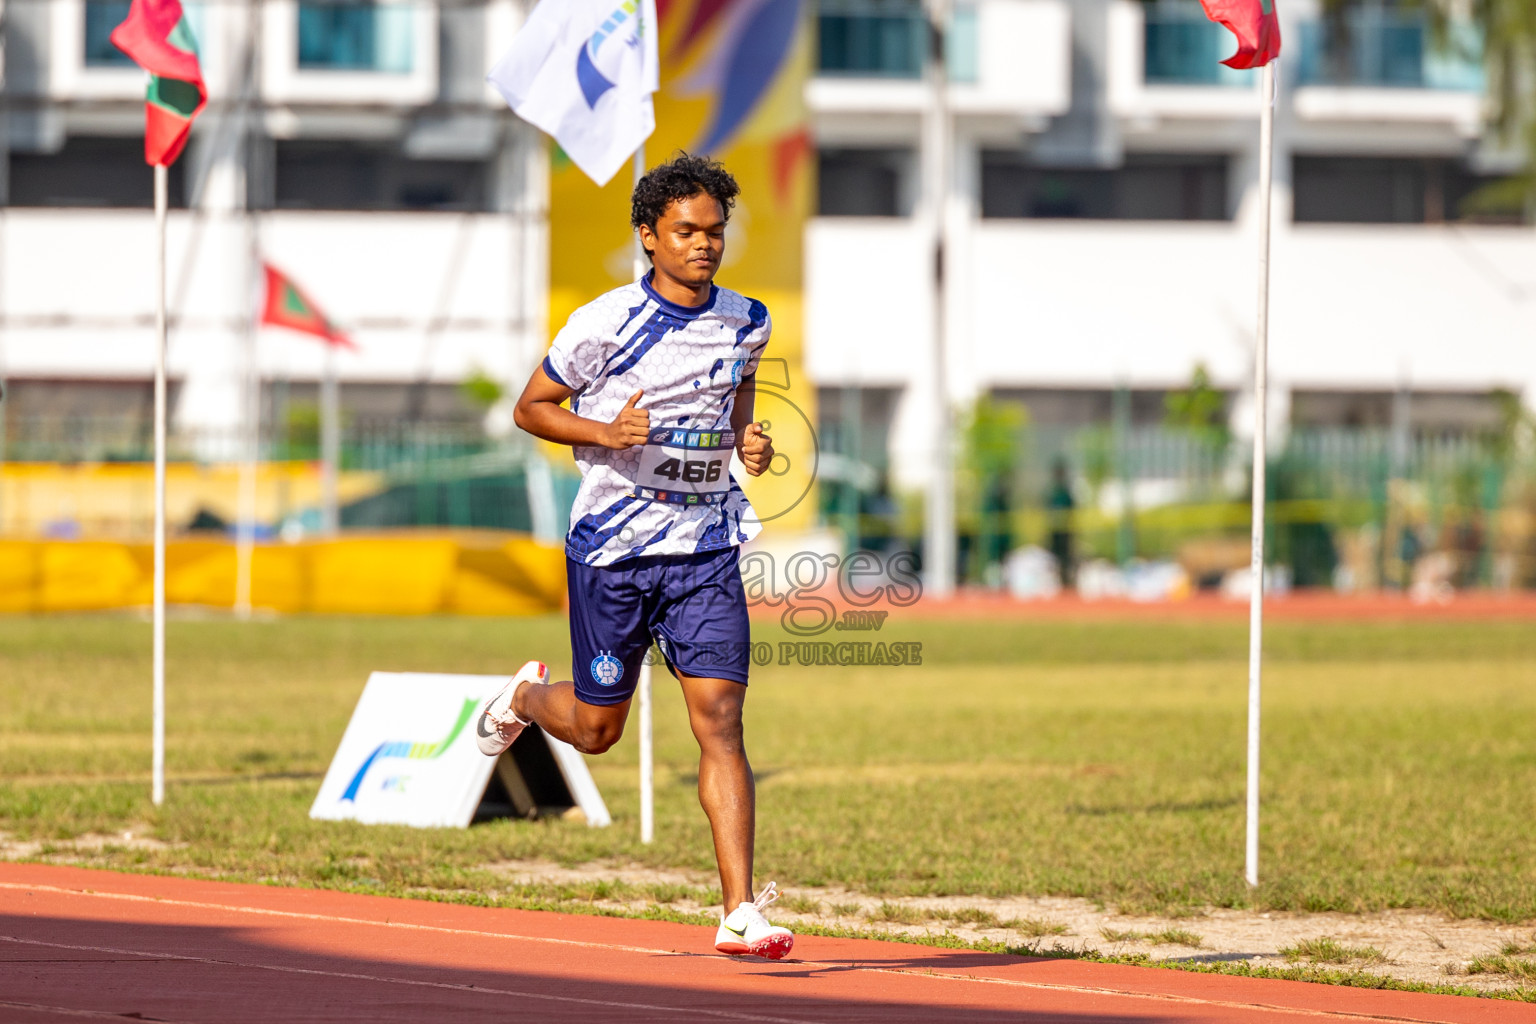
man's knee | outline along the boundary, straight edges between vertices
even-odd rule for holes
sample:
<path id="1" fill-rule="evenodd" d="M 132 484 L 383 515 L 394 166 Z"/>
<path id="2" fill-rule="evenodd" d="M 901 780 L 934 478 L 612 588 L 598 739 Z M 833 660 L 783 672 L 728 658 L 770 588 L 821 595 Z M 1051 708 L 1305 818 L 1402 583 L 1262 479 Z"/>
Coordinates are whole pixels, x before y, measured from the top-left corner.
<path id="1" fill-rule="evenodd" d="M 592 755 L 602 754 L 612 747 L 623 736 L 623 722 L 599 721 L 579 723 L 576 730 L 576 734 L 572 745 L 582 753 Z"/>
<path id="2" fill-rule="evenodd" d="M 696 702 L 691 709 L 691 718 L 694 731 L 700 742 L 707 742 L 740 745 L 742 737 L 742 699 L 739 693 L 726 691 L 707 700 Z"/>

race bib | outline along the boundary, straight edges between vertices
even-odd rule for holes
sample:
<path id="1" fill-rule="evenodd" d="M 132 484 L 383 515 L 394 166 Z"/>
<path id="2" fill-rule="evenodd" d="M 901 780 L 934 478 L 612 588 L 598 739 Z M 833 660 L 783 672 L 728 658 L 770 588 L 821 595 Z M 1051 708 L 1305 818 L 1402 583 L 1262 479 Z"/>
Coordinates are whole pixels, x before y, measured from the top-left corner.
<path id="1" fill-rule="evenodd" d="M 634 495 L 639 498 L 681 505 L 711 505 L 723 503 L 731 487 L 729 465 L 735 442 L 734 431 L 696 431 L 668 428 L 653 429 L 642 452 L 636 478 Z"/>

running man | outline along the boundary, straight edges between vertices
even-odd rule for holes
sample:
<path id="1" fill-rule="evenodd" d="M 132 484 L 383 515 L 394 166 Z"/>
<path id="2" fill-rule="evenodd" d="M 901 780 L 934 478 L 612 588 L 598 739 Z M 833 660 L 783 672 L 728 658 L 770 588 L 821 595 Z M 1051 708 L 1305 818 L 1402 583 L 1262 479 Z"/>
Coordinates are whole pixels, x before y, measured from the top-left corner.
<path id="1" fill-rule="evenodd" d="M 573 313 L 517 401 L 517 426 L 547 441 L 571 445 L 582 477 L 566 542 L 573 682 L 550 683 L 546 665 L 532 661 L 480 708 L 476 727 L 481 751 L 497 757 L 530 722 L 589 755 L 607 751 L 622 735 L 642 661 L 654 638 L 682 689 L 700 751 L 699 798 L 711 825 L 726 914 L 716 935 L 717 951 L 780 959 L 793 948 L 790 930 L 770 925 L 761 912 L 778 896 L 773 882 L 754 898 L 752 885 L 755 826 L 755 782 L 744 750 L 742 716 L 750 659 L 749 625 L 737 549 L 761 528 L 729 468 L 733 450 L 750 476 L 761 475 L 775 455 L 771 439 L 754 419 L 754 371 L 772 332 L 764 303 L 712 284 L 724 252 L 726 222 L 740 187 L 720 163 L 682 154 L 646 174 L 633 189 L 631 219 L 653 268 L 642 280 L 611 291 Z"/>

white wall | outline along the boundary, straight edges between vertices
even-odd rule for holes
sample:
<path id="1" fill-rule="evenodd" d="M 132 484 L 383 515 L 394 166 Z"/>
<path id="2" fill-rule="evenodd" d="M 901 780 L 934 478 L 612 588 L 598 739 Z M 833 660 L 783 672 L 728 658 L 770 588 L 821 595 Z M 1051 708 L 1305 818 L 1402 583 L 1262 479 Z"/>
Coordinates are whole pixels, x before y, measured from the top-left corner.
<path id="1" fill-rule="evenodd" d="M 1242 223 L 982 221 L 960 234 L 969 273 L 955 280 L 952 300 L 971 325 L 950 339 L 954 402 L 961 407 L 980 391 L 997 386 L 1160 387 L 1184 385 L 1196 363 L 1205 363 L 1217 385 L 1242 391 L 1250 386 L 1257 270 L 1255 233 Z M 1505 386 L 1536 398 L 1536 233 L 1529 229 L 1444 226 L 1278 225 L 1274 239 L 1270 385 L 1279 392 L 1299 387 L 1486 389 Z M 807 367 L 818 384 L 921 385 L 931 346 L 928 265 L 921 257 L 919 222 L 820 219 L 807 231 Z M 930 411 L 904 402 L 894 434 L 904 484 L 921 480 L 925 460 L 902 455 L 930 445 L 936 429 Z"/>
<path id="2" fill-rule="evenodd" d="M 475 368 L 518 385 L 543 352 L 543 264 L 516 254 L 546 252 L 544 229 L 537 225 L 524 236 L 509 215 L 377 214 L 278 212 L 259 218 L 262 255 L 287 273 L 358 343 L 360 351 L 338 357 L 342 380 L 459 380 Z M 153 369 L 153 223 L 150 211 L 12 210 L 0 219 L 0 372 L 12 377 L 149 377 Z M 247 238 L 237 216 L 175 214 L 170 218 L 168 288 L 173 315 L 168 372 L 184 381 L 179 426 L 235 426 L 242 320 L 250 307 L 243 283 Z M 263 375 L 313 379 L 321 373 L 323 345 L 282 328 L 263 328 L 258 336 L 258 360 Z"/>

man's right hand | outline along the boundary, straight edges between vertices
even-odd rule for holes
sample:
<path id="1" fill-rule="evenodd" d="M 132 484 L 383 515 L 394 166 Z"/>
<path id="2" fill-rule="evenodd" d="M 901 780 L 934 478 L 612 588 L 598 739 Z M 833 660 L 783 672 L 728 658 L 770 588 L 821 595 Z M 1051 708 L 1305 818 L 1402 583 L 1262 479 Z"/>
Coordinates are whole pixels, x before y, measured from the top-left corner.
<path id="1" fill-rule="evenodd" d="M 620 450 L 647 443 L 649 432 L 649 414 L 647 410 L 635 408 L 636 403 L 644 394 L 643 389 L 636 392 L 603 431 L 602 444 L 611 449 Z"/>

